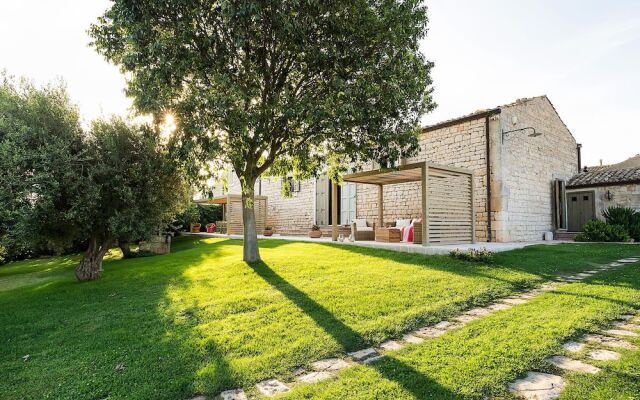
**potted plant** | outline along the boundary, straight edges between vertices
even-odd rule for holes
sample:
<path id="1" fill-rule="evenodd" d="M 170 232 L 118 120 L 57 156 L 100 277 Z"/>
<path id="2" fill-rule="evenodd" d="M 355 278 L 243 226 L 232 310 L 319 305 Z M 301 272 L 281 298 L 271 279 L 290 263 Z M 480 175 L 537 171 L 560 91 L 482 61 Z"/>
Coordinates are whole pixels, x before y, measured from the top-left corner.
<path id="1" fill-rule="evenodd" d="M 273 235 L 273 231 L 272 227 L 268 226 L 267 226 L 264 228 L 263 235 L 269 237 Z"/>
<path id="2" fill-rule="evenodd" d="M 314 225 L 311 228 L 310 232 L 309 230 L 309 237 L 312 238 L 318 238 L 322 237 L 322 231 L 321 231 L 319 226 L 318 225 Z"/>
<path id="3" fill-rule="evenodd" d="M 215 233 L 216 231 L 216 227 L 215 223 L 209 223 L 206 225 L 206 229 L 207 233 Z"/>

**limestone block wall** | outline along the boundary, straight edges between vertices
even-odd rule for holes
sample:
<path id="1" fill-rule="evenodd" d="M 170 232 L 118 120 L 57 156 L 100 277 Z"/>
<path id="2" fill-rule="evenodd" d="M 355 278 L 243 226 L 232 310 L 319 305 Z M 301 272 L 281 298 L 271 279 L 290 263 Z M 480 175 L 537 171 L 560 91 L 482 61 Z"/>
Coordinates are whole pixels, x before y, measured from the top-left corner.
<path id="1" fill-rule="evenodd" d="M 288 198 L 281 195 L 281 178 L 262 177 L 259 190 L 263 196 L 267 196 L 268 212 L 267 220 L 276 233 L 284 235 L 305 235 L 313 224 L 314 216 L 314 206 L 315 188 L 313 179 L 302 181 L 299 192 L 293 192 L 291 197 Z"/>
<path id="2" fill-rule="evenodd" d="M 590 188 L 574 189 L 568 190 L 567 193 L 578 191 L 594 191 L 595 205 L 595 212 L 598 219 L 605 220 L 601 213 L 608 208 L 617 206 L 624 207 L 628 207 L 640 211 L 640 184 L 629 184 L 627 185 L 614 185 Z M 606 194 L 608 190 L 612 195 L 612 200 L 606 200 Z"/>
<path id="3" fill-rule="evenodd" d="M 496 208 L 498 222 L 497 241 L 528 241 L 541 240 L 545 231 L 553 230 L 553 179 L 568 179 L 578 172 L 576 141 L 545 96 L 512 104 L 503 108 L 500 117 L 501 130 L 507 131 L 527 127 L 533 127 L 544 135 L 537 137 L 529 137 L 529 131 L 509 134 L 501 145 L 496 162 L 500 166 L 497 179 L 500 183 L 501 204 Z"/>
<path id="4" fill-rule="evenodd" d="M 420 139 L 420 152 L 415 156 L 407 159 L 407 164 L 423 161 L 469 169 L 474 172 L 474 202 L 474 208 L 476 215 L 476 241 L 487 241 L 486 188 L 486 155 L 485 118 L 480 118 L 475 120 L 461 123 L 453 126 L 424 132 Z M 399 218 L 421 217 L 421 188 L 420 183 L 407 183 L 395 185 L 385 186 L 384 193 L 384 216 L 385 222 L 391 222 Z M 376 221 L 378 210 L 378 186 L 359 184 L 357 188 L 357 213 L 359 218 L 366 218 L 370 221 Z"/>

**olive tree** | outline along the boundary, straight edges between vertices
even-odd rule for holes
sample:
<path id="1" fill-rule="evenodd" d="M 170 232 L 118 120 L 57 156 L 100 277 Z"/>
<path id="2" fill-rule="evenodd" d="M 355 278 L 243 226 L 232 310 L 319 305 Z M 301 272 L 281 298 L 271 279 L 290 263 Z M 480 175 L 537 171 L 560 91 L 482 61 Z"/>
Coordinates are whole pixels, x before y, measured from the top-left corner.
<path id="1" fill-rule="evenodd" d="M 103 257 L 118 239 L 133 240 L 143 239 L 157 232 L 164 223 L 171 221 L 187 201 L 188 187 L 180 164 L 171 158 L 165 145 L 161 142 L 158 130 L 146 125 L 132 125 L 119 118 L 94 121 L 88 133 L 81 127 L 77 110 L 71 103 L 63 85 L 52 85 L 39 89 L 28 83 L 18 84 L 5 78 L 0 90 L 0 166 L 3 170 L 0 181 L 0 231 L 6 242 L 16 244 L 16 248 L 45 248 L 59 253 L 78 243 L 86 244 L 86 250 L 75 272 L 78 281 L 93 280 L 100 276 Z"/>
<path id="2" fill-rule="evenodd" d="M 181 158 L 201 162 L 191 170 L 196 173 L 207 165 L 231 165 L 242 184 L 244 232 L 244 260 L 251 262 L 259 259 L 253 203 L 255 182 L 262 174 L 281 175 L 292 173 L 299 178 L 310 177 L 326 167 L 335 181 L 346 164 L 355 165 L 372 159 L 388 166 L 401 155 L 415 151 L 417 146 L 417 125 L 422 114 L 433 108 L 430 72 L 432 65 L 419 51 L 419 41 L 427 33 L 427 9 L 420 0 L 150 0 L 142 2 L 114 0 L 112 5 L 90 29 L 94 47 L 109 60 L 118 65 L 128 78 L 128 92 L 139 110 L 158 114 L 169 110 L 177 116 L 179 128 L 173 140 Z"/>

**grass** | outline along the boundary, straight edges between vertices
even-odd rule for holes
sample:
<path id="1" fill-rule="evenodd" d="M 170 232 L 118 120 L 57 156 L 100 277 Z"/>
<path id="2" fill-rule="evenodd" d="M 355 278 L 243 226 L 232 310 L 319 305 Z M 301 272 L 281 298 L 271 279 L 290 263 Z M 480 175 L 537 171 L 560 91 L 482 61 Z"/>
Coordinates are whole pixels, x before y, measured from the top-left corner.
<path id="1" fill-rule="evenodd" d="M 638 253 L 636 246 L 583 244 L 536 246 L 497 255 L 495 263 L 489 266 L 453 260 L 448 257 L 430 257 L 362 248 L 266 240 L 260 242 L 264 262 L 251 265 L 241 262 L 241 241 L 217 239 L 198 240 L 181 238 L 174 243 L 171 255 L 119 261 L 115 253 L 104 263 L 105 273 L 100 281 L 76 284 L 72 271 L 78 257 L 60 257 L 14 263 L 0 269 L 0 399 L 42 398 L 47 399 L 181 399 L 200 393 L 214 395 L 225 389 L 251 385 L 269 377 L 290 378 L 292 369 L 316 360 L 375 344 L 413 328 L 457 314 L 465 309 L 531 286 L 557 274 L 581 271 L 599 263 Z M 470 395 L 487 391 L 485 386 L 468 376 L 462 389 L 433 377 L 433 383 L 451 396 Z M 400 371 L 402 376 L 390 382 L 391 386 L 431 376 L 404 359 L 386 368 Z M 517 329 L 496 325 L 493 330 L 497 338 L 519 340 Z M 450 357 L 439 357 L 445 365 L 459 365 L 467 353 L 452 352 Z M 581 310 L 576 314 L 565 310 L 564 333 L 578 317 L 588 318 Z M 353 369 L 344 374 L 386 374 L 390 373 L 375 369 Z M 455 380 L 464 382 L 464 369 L 454 373 Z M 620 310 L 612 306 L 606 315 L 612 315 Z M 486 378 L 499 383 L 503 375 Z M 466 343 L 470 338 L 461 337 L 456 343 Z M 426 352 L 424 361 L 437 354 Z M 539 316 L 537 324 L 544 324 L 544 316 Z M 540 349 L 551 345 L 543 340 Z M 479 353 L 478 364 L 486 358 Z M 29 362 L 21 361 L 29 353 Z M 416 388 L 405 393 L 418 393 Z"/>
<path id="2" fill-rule="evenodd" d="M 564 354 L 560 344 L 571 338 L 578 339 L 584 332 L 595 332 L 623 314 L 632 312 L 640 306 L 640 271 L 637 267 L 604 274 L 584 283 L 570 285 L 556 292 L 548 293 L 525 304 L 471 323 L 464 328 L 433 340 L 395 352 L 389 353 L 387 358 L 375 364 L 355 367 L 342 373 L 339 379 L 311 386 L 302 386 L 286 397 L 292 399 L 388 399 L 415 399 L 513 398 L 507 390 L 507 384 L 531 369 L 561 374 L 543 360 L 552 354 Z M 623 355 L 622 361 L 596 363 L 605 370 L 597 376 L 563 373 L 568 379 L 568 390 L 562 395 L 563 399 L 637 399 L 640 394 L 640 366 L 638 352 L 619 350 Z"/>

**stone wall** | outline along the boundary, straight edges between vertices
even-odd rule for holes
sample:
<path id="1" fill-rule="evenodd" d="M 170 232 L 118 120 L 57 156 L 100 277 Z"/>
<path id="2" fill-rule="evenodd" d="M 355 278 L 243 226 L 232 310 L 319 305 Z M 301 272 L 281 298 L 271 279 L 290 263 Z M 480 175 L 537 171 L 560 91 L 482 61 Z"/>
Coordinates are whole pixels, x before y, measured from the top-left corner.
<path id="1" fill-rule="evenodd" d="M 529 137 L 530 131 L 515 132 L 507 135 L 496 157 L 496 182 L 499 192 L 500 203 L 496 204 L 496 215 L 497 241 L 529 241 L 542 240 L 544 232 L 553 230 L 553 180 L 558 179 L 568 179 L 577 173 L 577 143 L 546 97 L 540 97 L 524 101 L 520 101 L 503 108 L 500 117 L 501 128 L 504 132 L 527 127 L 532 127 L 543 134 L 537 137 Z"/>
<path id="2" fill-rule="evenodd" d="M 468 169 L 474 171 L 474 193 L 476 220 L 476 241 L 487 241 L 486 188 L 486 155 L 485 118 L 480 118 L 472 121 L 465 122 L 449 127 L 424 132 L 420 139 L 420 152 L 415 156 L 407 159 L 408 164 L 423 161 L 450 166 Z M 384 216 L 385 222 L 391 222 L 399 218 L 421 217 L 421 183 L 406 183 L 395 185 L 385 186 L 384 193 Z M 357 213 L 359 218 L 366 218 L 371 222 L 376 221 L 378 212 L 378 186 L 359 184 L 357 190 Z"/>
<path id="3" fill-rule="evenodd" d="M 593 191 L 595 195 L 595 213 L 597 218 L 604 220 L 601 212 L 608 208 L 617 206 L 624 207 L 629 207 L 634 209 L 640 211 L 640 184 L 630 184 L 626 185 L 615 185 L 591 188 L 573 189 L 567 191 L 567 193 L 585 191 Z M 606 194 L 608 190 L 613 196 L 611 200 L 606 200 Z"/>
<path id="4" fill-rule="evenodd" d="M 281 178 L 277 178 L 263 177 L 260 186 L 256 192 L 260 191 L 263 196 L 267 196 L 268 212 L 267 220 L 276 233 L 284 235 L 303 235 L 307 234 L 314 221 L 314 207 L 315 187 L 313 179 L 302 181 L 299 192 L 293 192 L 291 197 L 287 198 L 281 195 Z"/>

